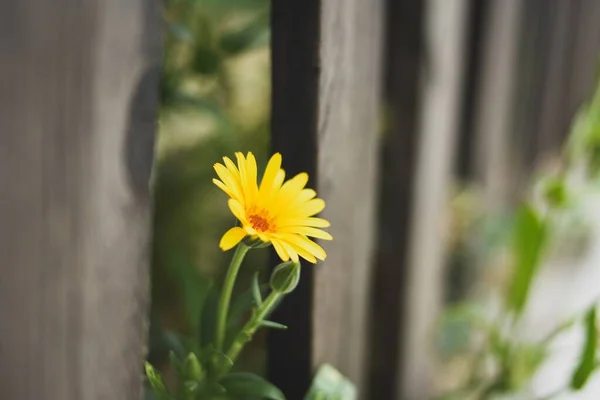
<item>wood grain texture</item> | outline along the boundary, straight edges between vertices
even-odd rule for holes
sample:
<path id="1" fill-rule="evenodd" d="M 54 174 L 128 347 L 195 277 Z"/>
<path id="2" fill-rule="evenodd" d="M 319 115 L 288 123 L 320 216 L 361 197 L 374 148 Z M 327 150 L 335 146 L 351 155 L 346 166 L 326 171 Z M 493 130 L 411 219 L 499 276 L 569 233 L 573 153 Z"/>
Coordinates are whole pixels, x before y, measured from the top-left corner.
<path id="1" fill-rule="evenodd" d="M 365 389 L 366 360 L 371 356 L 364 350 L 368 339 L 367 318 L 371 286 L 373 246 L 375 241 L 377 179 L 379 167 L 378 146 L 380 135 L 379 117 L 381 112 L 380 102 L 383 1 L 379 0 L 322 1 L 321 38 L 321 63 L 318 140 L 318 191 L 329 203 L 323 215 L 332 222 L 333 243 L 324 243 L 329 254 L 326 263 L 315 271 L 313 367 L 328 361 L 336 366 L 358 386 L 360 398 L 370 398 Z"/>
<path id="2" fill-rule="evenodd" d="M 53 1 L 32 0 L 0 3 L 0 136 L 2 140 L 0 151 L 0 267 L 0 398 L 9 400 L 48 399 L 52 400 L 141 399 L 142 365 L 145 354 L 150 196 L 148 188 L 152 159 L 157 101 L 160 30 L 158 3 L 152 0 Z"/>
<path id="3" fill-rule="evenodd" d="M 406 310 L 400 314 L 406 319 L 401 346 L 402 366 L 398 386 L 397 399 L 417 400 L 431 398 L 433 394 L 432 385 L 436 355 L 434 349 L 436 324 L 443 305 L 444 281 L 444 269 L 447 253 L 446 245 L 447 205 L 449 201 L 454 157 L 462 106 L 460 101 L 463 97 L 463 77 L 466 64 L 463 55 L 466 42 L 466 29 L 470 3 L 466 0 L 448 2 L 444 0 L 427 0 L 425 16 L 425 47 L 429 56 L 426 75 L 422 86 L 421 103 L 418 122 L 419 141 L 413 193 L 412 197 L 413 209 L 411 217 L 409 246 L 407 264 L 409 268 L 406 281 L 406 288 L 403 294 Z"/>
<path id="4" fill-rule="evenodd" d="M 324 216 L 332 222 L 333 242 L 322 243 L 329 254 L 324 265 L 304 266 L 300 287 L 282 304 L 274 319 L 291 326 L 289 331 L 271 333 L 269 363 L 271 377 L 292 400 L 303 397 L 316 366 L 324 362 L 331 363 L 356 382 L 362 389 L 364 379 L 367 302 L 373 237 L 378 113 L 380 78 L 380 0 L 362 1 L 291 1 L 275 0 L 272 6 L 272 22 L 273 98 L 272 109 L 273 149 L 284 154 L 284 167 L 289 174 L 307 170 L 311 175 L 311 183 L 328 203 Z"/>

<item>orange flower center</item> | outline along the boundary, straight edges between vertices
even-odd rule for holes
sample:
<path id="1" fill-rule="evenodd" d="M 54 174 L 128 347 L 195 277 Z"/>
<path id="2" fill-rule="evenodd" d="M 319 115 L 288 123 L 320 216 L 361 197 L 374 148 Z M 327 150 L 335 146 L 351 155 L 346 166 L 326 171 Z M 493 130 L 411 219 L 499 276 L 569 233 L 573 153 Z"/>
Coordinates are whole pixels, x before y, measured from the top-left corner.
<path id="1" fill-rule="evenodd" d="M 262 232 L 269 230 L 270 225 L 268 220 L 262 216 L 258 215 L 254 214 L 256 215 L 249 215 L 248 219 L 253 228 L 257 231 Z"/>

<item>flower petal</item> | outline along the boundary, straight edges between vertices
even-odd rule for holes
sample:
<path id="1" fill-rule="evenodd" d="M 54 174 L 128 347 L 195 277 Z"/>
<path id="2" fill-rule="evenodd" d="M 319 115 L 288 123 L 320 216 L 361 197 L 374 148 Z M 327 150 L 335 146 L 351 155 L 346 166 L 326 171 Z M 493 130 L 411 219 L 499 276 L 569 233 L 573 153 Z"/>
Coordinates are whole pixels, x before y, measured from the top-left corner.
<path id="1" fill-rule="evenodd" d="M 230 188 L 227 187 L 224 183 L 217 179 L 213 178 L 212 181 L 212 182 L 230 197 L 235 197 L 233 193 Z"/>
<path id="2" fill-rule="evenodd" d="M 289 180 L 282 185 L 281 189 L 277 192 L 276 197 L 273 202 L 272 207 L 274 214 L 280 214 L 284 210 L 288 209 L 295 201 L 301 193 L 308 181 L 308 174 L 304 173 L 300 173 Z"/>
<path id="3" fill-rule="evenodd" d="M 287 244 L 287 246 L 291 247 L 293 251 L 306 260 L 314 264 L 318 263 L 317 262 L 317 259 L 311 254 L 305 250 L 288 242 L 284 241 L 281 242 Z"/>
<path id="4" fill-rule="evenodd" d="M 256 160 L 252 152 L 248 152 L 246 159 L 246 189 L 248 194 L 248 198 L 247 202 L 251 204 L 256 200 L 258 194 L 257 175 L 257 165 Z"/>
<path id="5" fill-rule="evenodd" d="M 316 192 L 312 189 L 302 189 L 298 194 L 293 196 L 287 201 L 283 201 L 277 205 L 277 215 L 285 215 L 288 211 L 292 213 L 299 208 L 305 203 L 312 199 L 316 196 Z"/>
<path id="6" fill-rule="evenodd" d="M 243 201 L 243 193 L 240 185 L 238 182 L 239 180 L 237 176 L 232 176 L 231 172 L 227 168 L 221 164 L 215 162 L 214 167 L 215 171 L 220 179 L 232 192 L 239 201 Z"/>
<path id="7" fill-rule="evenodd" d="M 265 190 L 266 191 L 270 192 L 274 185 L 276 177 L 281 167 L 282 158 L 280 153 L 273 154 L 268 163 L 264 173 L 260 184 L 259 193 L 265 194 Z"/>
<path id="8" fill-rule="evenodd" d="M 226 167 L 233 176 L 239 176 L 239 171 L 235 164 L 233 162 L 229 157 L 223 157 L 223 160 Z"/>
<path id="9" fill-rule="evenodd" d="M 246 235 L 246 231 L 240 227 L 233 227 L 226 232 L 222 237 L 220 241 L 219 246 L 224 252 L 236 246 Z"/>
<path id="10" fill-rule="evenodd" d="M 274 180 L 273 187 L 276 188 L 280 188 L 282 185 L 286 175 L 284 170 L 282 169 L 280 169 L 277 173 Z"/>
<path id="11" fill-rule="evenodd" d="M 290 214 L 299 216 L 306 217 L 318 214 L 320 212 L 325 208 L 325 204 L 324 200 L 317 198 L 318 199 L 313 199 L 297 207 L 297 209 L 291 211 Z"/>
<path id="12" fill-rule="evenodd" d="M 292 233 L 299 234 L 311 237 L 313 237 L 325 240 L 333 240 L 332 236 L 327 232 L 322 230 L 311 227 L 303 226 L 292 226 L 290 227 L 279 228 L 279 231 L 287 233 Z"/>
<path id="13" fill-rule="evenodd" d="M 296 246 L 301 248 L 307 251 L 313 255 L 318 259 L 323 260 L 326 258 L 326 254 L 323 248 L 311 240 L 304 236 L 295 234 L 283 233 L 280 238 L 291 243 Z"/>
<path id="14" fill-rule="evenodd" d="M 292 245 L 284 241 L 280 241 L 279 243 L 285 250 L 289 255 L 292 261 L 296 262 L 300 262 L 299 261 L 298 253 L 295 250 Z"/>
<path id="15" fill-rule="evenodd" d="M 284 218 L 280 219 L 278 226 L 281 228 L 285 227 L 296 226 L 309 226 L 319 228 L 326 228 L 331 226 L 330 222 L 322 218 L 312 217 L 308 217 L 304 218 L 296 218 L 290 219 Z"/>
<path id="16" fill-rule="evenodd" d="M 229 199 L 228 201 L 228 205 L 233 215 L 245 225 L 249 225 L 246 217 L 245 212 L 242 206 L 237 200 L 233 199 Z"/>
<path id="17" fill-rule="evenodd" d="M 289 260 L 290 258 L 289 256 L 280 243 L 276 240 L 271 240 L 271 242 L 276 252 L 282 261 L 285 262 Z"/>

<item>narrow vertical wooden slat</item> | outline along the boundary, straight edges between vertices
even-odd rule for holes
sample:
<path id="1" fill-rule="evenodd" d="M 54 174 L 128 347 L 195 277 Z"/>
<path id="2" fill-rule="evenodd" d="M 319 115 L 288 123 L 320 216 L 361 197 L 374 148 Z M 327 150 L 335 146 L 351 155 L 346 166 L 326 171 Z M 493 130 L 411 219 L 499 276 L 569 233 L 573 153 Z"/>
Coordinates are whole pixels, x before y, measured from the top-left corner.
<path id="1" fill-rule="evenodd" d="M 315 271 L 313 367 L 325 362 L 333 363 L 359 388 L 359 398 L 371 398 L 364 390 L 366 379 L 366 361 L 371 354 L 366 353 L 368 300 L 371 293 L 372 248 L 375 240 L 375 206 L 378 169 L 377 147 L 380 135 L 379 118 L 381 112 L 380 103 L 381 69 L 380 59 L 383 10 L 381 0 L 332 0 L 321 2 L 321 71 L 319 87 L 318 166 L 318 190 L 330 204 L 323 214 L 332 222 L 331 231 L 335 239 L 332 243 L 327 243 L 328 257 L 326 263 Z"/>
<path id="2" fill-rule="evenodd" d="M 274 318 L 291 326 L 288 331 L 271 333 L 269 351 L 270 375 L 290 399 L 301 399 L 316 367 L 323 362 L 331 363 L 355 382 L 361 391 L 364 387 L 367 302 L 369 295 L 371 250 L 373 242 L 375 187 L 377 168 L 376 150 L 379 114 L 381 1 L 337 0 L 333 1 L 275 1 L 272 6 L 273 114 L 273 149 L 284 154 L 284 167 L 289 174 L 306 171 L 312 174 L 311 183 L 329 204 L 323 215 L 332 222 L 331 232 L 335 241 L 322 243 L 329 256 L 323 265 L 305 265 L 300 286 L 282 305 Z"/>
<path id="3" fill-rule="evenodd" d="M 511 133 L 514 128 L 514 107 L 517 71 L 522 9 L 524 3 L 519 0 L 489 0 L 488 5 L 487 19 L 484 25 L 486 29 L 481 33 L 484 37 L 481 43 L 484 49 L 481 54 L 480 66 L 481 70 L 476 103 L 472 111 L 475 122 L 474 136 L 476 141 L 475 164 L 476 180 L 485 187 L 484 201 L 488 209 L 497 211 L 510 202 L 514 194 L 513 181 L 514 173 L 515 157 L 512 151 Z"/>
<path id="4" fill-rule="evenodd" d="M 401 341 L 402 368 L 398 384 L 397 398 L 418 400 L 432 397 L 435 353 L 434 346 L 436 321 L 441 310 L 444 289 L 443 282 L 446 251 L 445 232 L 446 212 L 453 169 L 454 153 L 462 109 L 461 100 L 463 96 L 463 78 L 466 65 L 463 55 L 466 42 L 466 30 L 470 4 L 467 0 L 448 2 L 444 0 L 428 0 L 425 9 L 425 50 L 428 57 L 423 81 L 418 124 L 419 140 L 413 193 L 412 197 L 413 207 L 410 224 L 410 236 L 408 242 L 407 264 L 409 268 L 407 276 L 404 297 L 406 310 L 402 315 L 406 322 Z"/>
<path id="5" fill-rule="evenodd" d="M 147 248 L 150 216 L 149 183 L 157 102 L 160 23 L 157 2 L 146 0 L 126 2 L 103 0 L 85 2 L 24 0 L 17 2 L 0 2 L 0 93 L 0 135 L 2 143 L 0 147 L 0 251 L 0 399 L 141 399 L 142 367 L 145 349 L 145 326 L 147 299 Z"/>
<path id="6" fill-rule="evenodd" d="M 549 25 L 544 34 L 547 38 L 548 45 L 542 50 L 547 54 L 540 54 L 539 58 L 545 67 L 540 72 L 543 82 L 538 92 L 540 107 L 539 122 L 536 131 L 536 140 L 534 144 L 536 148 L 532 157 L 532 161 L 549 156 L 557 155 L 560 151 L 562 143 L 569 130 L 570 120 L 573 114 L 566 111 L 570 108 L 565 101 L 568 97 L 570 72 L 573 61 L 572 57 L 576 35 L 577 10 L 579 6 L 579 1 L 566 2 L 555 0 L 549 3 L 541 4 L 539 8 L 550 8 L 552 12 Z M 536 9 L 533 14 L 537 16 L 539 14 Z"/>
<path id="7" fill-rule="evenodd" d="M 600 2 L 592 0 L 579 0 L 579 7 L 573 4 L 575 16 L 574 28 L 575 32 L 573 41 L 571 45 L 574 48 L 570 54 L 570 71 L 568 71 L 568 87 L 565 102 L 565 116 L 569 121 L 584 100 L 585 102 L 593 93 L 596 81 L 600 76 L 600 24 L 597 22 L 600 17 Z"/>
<path id="8" fill-rule="evenodd" d="M 510 122 L 512 134 L 506 136 L 514 155 L 512 161 L 519 174 L 518 184 L 521 188 L 529 181 L 529 172 L 538 167 L 541 162 L 560 153 L 564 139 L 568 134 L 572 117 L 583 100 L 588 97 L 593 84 L 600 40 L 600 28 L 594 22 L 598 17 L 599 7 L 598 2 L 586 0 L 575 0 L 568 2 L 557 0 L 548 1 L 534 0 L 523 3 L 518 29 L 520 33 L 514 40 L 519 49 L 514 71 L 509 74 L 514 89 Z"/>

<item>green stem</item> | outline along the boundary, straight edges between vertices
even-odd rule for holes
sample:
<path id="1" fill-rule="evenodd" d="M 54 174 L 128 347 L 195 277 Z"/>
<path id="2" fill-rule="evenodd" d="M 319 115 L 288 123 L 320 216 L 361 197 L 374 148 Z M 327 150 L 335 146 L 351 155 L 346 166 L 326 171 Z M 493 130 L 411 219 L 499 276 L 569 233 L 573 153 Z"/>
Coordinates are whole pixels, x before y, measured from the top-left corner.
<path id="1" fill-rule="evenodd" d="M 226 275 L 219 302 L 215 337 L 216 341 L 215 345 L 217 350 L 222 351 L 224 344 L 226 328 L 230 302 L 233 289 L 242 261 L 250 248 L 250 247 L 242 243 L 239 243 L 233 256 Z"/>
<path id="2" fill-rule="evenodd" d="M 236 336 L 231 346 L 225 355 L 234 363 L 244 346 L 250 339 L 256 331 L 261 325 L 265 318 L 272 312 L 274 307 L 276 306 L 283 294 L 278 292 L 272 291 L 262 304 L 256 311 L 250 319 Z M 224 370 L 223 374 L 228 372 L 228 370 Z"/>

